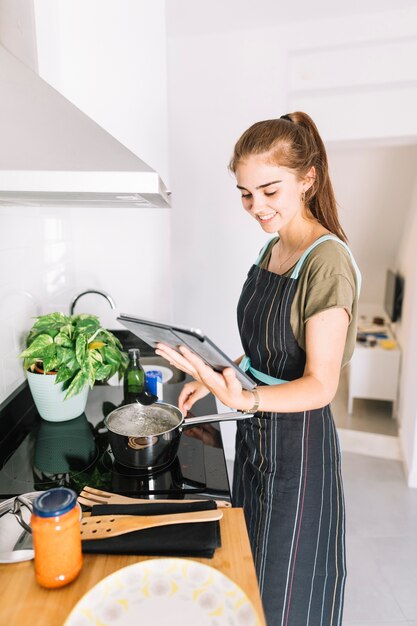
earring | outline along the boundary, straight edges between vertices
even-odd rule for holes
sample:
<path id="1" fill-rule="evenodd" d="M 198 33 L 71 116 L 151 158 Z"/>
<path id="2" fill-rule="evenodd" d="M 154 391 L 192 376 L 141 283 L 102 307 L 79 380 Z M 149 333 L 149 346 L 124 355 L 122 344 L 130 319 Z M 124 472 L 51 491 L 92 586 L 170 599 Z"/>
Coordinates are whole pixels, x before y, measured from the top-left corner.
<path id="1" fill-rule="evenodd" d="M 301 200 L 301 202 L 304 206 L 305 202 L 305 192 L 304 190 L 301 194 L 300 198 Z"/>

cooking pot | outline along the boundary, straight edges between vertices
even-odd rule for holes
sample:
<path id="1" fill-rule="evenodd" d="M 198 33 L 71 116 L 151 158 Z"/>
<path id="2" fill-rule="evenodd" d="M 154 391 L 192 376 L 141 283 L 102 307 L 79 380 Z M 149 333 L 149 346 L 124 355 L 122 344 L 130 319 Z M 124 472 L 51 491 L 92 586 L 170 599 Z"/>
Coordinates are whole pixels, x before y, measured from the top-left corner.
<path id="1" fill-rule="evenodd" d="M 169 466 L 176 457 L 182 431 L 186 427 L 209 422 L 233 421 L 253 417 L 252 413 L 233 412 L 202 416 L 184 417 L 181 411 L 175 406 L 161 402 L 148 406 L 143 406 L 137 403 L 122 406 L 114 410 L 105 417 L 104 422 L 109 434 L 109 441 L 116 461 L 125 466 L 143 470 L 160 470 Z"/>

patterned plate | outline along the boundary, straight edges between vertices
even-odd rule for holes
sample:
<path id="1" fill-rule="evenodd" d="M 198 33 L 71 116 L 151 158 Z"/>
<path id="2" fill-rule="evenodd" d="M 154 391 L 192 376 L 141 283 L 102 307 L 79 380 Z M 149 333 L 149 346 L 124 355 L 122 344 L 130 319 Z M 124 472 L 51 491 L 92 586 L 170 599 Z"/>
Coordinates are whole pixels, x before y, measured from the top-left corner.
<path id="1" fill-rule="evenodd" d="M 87 593 L 83 597 L 76 605 L 63 626 L 129 626 L 136 624 L 151 626 L 260 626 L 254 607 L 241 589 L 226 576 L 215 569 L 192 560 L 172 558 L 151 559 L 128 566 L 115 572 L 101 581 Z"/>

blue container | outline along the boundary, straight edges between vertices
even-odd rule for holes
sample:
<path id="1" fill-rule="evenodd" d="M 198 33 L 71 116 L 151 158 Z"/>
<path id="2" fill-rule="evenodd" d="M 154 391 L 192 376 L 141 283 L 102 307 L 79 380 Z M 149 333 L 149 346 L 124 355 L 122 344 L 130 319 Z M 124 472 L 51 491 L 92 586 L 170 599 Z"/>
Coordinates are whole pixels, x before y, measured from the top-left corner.
<path id="1" fill-rule="evenodd" d="M 162 401 L 163 397 L 162 372 L 158 370 L 149 370 L 146 374 L 145 383 L 147 391 L 157 396 L 159 401 Z"/>

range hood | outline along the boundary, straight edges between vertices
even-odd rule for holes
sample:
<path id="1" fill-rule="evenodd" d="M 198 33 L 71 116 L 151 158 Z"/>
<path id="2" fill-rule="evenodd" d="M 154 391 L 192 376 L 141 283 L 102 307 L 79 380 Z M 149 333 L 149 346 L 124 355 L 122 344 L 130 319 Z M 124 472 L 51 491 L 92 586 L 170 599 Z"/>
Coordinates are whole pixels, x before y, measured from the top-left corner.
<path id="1" fill-rule="evenodd" d="M 4 48 L 0 46 L 0 206 L 81 206 L 90 207 L 169 207 L 169 194 L 158 173 L 150 167 Z"/>

